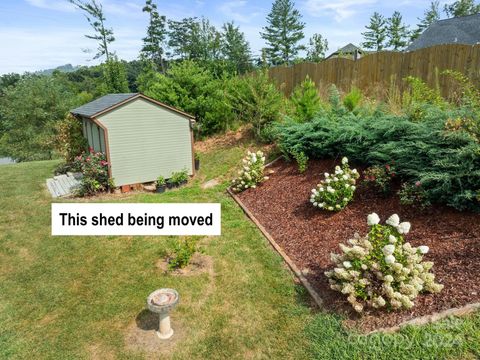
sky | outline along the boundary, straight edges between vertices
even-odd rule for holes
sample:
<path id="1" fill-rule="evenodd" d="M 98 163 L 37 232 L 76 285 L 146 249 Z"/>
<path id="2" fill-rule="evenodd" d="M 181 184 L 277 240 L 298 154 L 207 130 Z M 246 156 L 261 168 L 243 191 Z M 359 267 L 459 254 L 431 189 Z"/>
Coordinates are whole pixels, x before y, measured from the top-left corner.
<path id="1" fill-rule="evenodd" d="M 91 34 L 91 30 L 83 14 L 66 0 L 0 0 L 0 73 L 35 71 L 52 68 L 65 64 L 80 65 L 94 65 L 99 61 L 92 61 L 96 44 L 94 40 L 87 39 L 84 35 Z M 362 34 L 371 16 L 375 10 L 388 17 L 396 10 L 401 12 L 406 23 L 414 27 L 432 0 L 397 0 L 393 1 L 363 0 L 295 0 L 295 6 L 301 13 L 306 24 L 304 43 L 313 33 L 320 33 L 329 41 L 329 53 L 351 42 L 358 45 L 362 42 Z M 226 1 L 210 0 L 156 0 L 160 13 L 170 19 L 178 20 L 190 16 L 205 16 L 219 29 L 223 23 L 233 20 L 245 34 L 251 46 L 253 54 L 257 57 L 264 44 L 259 33 L 266 24 L 266 17 L 271 9 L 272 1 L 256 0 L 230 0 Z M 130 60 L 137 58 L 148 21 L 147 14 L 141 12 L 145 0 L 99 0 L 103 6 L 107 21 L 107 26 L 113 28 L 116 39 L 112 46 L 120 58 Z"/>

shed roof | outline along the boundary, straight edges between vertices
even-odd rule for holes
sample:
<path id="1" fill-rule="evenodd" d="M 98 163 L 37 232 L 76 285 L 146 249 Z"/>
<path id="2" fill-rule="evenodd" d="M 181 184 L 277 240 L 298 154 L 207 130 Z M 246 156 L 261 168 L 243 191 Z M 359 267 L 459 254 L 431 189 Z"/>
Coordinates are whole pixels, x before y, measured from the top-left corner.
<path id="1" fill-rule="evenodd" d="M 439 20 L 428 27 L 407 49 L 407 51 L 411 51 L 436 45 L 449 44 L 459 44 L 474 45 L 480 43 L 480 14 L 468 15 L 470 16 L 457 17 L 449 19 Z"/>
<path id="2" fill-rule="evenodd" d="M 81 106 L 70 111 L 73 114 L 90 117 L 98 113 L 110 108 L 131 98 L 137 95 L 139 93 L 122 93 L 120 94 L 108 94 Z"/>
<path id="3" fill-rule="evenodd" d="M 194 119 L 194 116 L 150 98 L 140 93 L 122 93 L 118 94 L 108 94 L 70 111 L 73 114 L 91 118 L 111 110 L 136 98 L 141 98 L 156 104 L 190 119 Z"/>

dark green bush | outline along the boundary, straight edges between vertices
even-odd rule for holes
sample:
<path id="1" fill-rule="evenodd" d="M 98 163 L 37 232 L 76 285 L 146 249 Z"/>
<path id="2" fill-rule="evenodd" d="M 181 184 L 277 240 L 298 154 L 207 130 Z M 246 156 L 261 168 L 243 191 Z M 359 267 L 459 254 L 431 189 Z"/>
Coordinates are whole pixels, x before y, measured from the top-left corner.
<path id="1" fill-rule="evenodd" d="M 480 185 L 480 144 L 465 131 L 445 131 L 445 120 L 456 115 L 437 108 L 430 108 L 420 122 L 412 122 L 405 116 L 387 115 L 380 111 L 371 116 L 358 117 L 351 113 L 346 114 L 340 118 L 335 116 L 322 116 L 308 123 L 279 125 L 279 144 L 281 148 L 302 151 L 311 158 L 321 158 L 346 156 L 353 161 L 369 166 L 395 163 L 397 173 L 402 180 L 411 182 L 421 181 L 429 201 L 443 203 L 461 210 L 469 208 L 480 210 L 480 204 L 475 198 Z"/>

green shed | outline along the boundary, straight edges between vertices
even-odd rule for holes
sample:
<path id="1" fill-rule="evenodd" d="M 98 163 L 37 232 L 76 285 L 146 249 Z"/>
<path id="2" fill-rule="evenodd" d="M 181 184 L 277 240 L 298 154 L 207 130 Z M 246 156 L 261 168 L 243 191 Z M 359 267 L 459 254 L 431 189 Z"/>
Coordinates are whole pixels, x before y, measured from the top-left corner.
<path id="1" fill-rule="evenodd" d="M 129 93 L 125 94 L 112 94 L 106 95 L 71 111 L 73 115 L 82 121 L 84 135 L 88 141 L 89 146 L 96 151 L 105 152 L 109 165 L 109 174 L 116 186 L 130 185 L 155 181 L 160 175 L 168 179 L 172 173 L 187 169 L 189 175 L 194 175 L 194 154 L 193 125 L 195 120 L 193 116 L 148 97 L 139 93 Z"/>

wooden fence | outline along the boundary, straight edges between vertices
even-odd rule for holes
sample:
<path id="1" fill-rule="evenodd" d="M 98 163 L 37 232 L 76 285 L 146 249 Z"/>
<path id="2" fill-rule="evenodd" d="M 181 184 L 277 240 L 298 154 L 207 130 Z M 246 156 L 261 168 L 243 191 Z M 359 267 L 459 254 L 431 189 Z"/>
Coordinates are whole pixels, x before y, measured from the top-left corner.
<path id="1" fill-rule="evenodd" d="M 466 75 L 476 84 L 480 86 L 480 45 L 473 46 L 452 44 L 448 45 L 441 45 L 410 52 L 379 52 L 368 55 L 356 61 L 342 58 L 334 58 L 318 63 L 301 63 L 288 67 L 284 66 L 274 67 L 269 70 L 269 75 L 288 96 L 295 87 L 303 81 L 307 75 L 314 81 L 319 89 L 335 84 L 341 91 L 349 91 L 352 85 L 367 93 L 375 92 L 377 96 L 394 86 L 402 92 L 405 87 L 405 82 L 401 80 L 408 76 L 419 77 L 432 87 L 438 87 L 443 95 L 449 97 L 456 87 L 455 82 L 445 76 L 441 75 L 442 70 L 450 69 L 458 71 Z"/>

